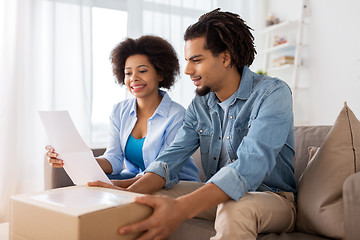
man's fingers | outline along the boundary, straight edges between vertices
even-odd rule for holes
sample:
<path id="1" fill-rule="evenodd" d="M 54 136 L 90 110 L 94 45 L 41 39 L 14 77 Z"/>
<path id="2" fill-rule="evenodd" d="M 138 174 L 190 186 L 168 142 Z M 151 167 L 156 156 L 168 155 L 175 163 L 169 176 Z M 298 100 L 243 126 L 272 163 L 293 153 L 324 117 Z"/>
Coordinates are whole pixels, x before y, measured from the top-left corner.
<path id="1" fill-rule="evenodd" d="M 122 227 L 119 230 L 119 234 L 126 234 L 142 232 L 147 230 L 150 229 L 149 223 L 149 219 L 151 219 L 151 217 L 149 217 L 149 218 L 139 222 L 129 225 Z"/>
<path id="2" fill-rule="evenodd" d="M 150 216 L 150 217 L 142 221 L 129 225 L 123 227 L 119 229 L 119 234 L 127 234 L 132 233 L 141 232 L 152 229 L 151 224 L 152 221 L 153 223 L 153 216 Z M 157 196 L 145 195 L 140 197 L 135 197 L 135 202 L 138 202 L 136 203 L 147 205 L 154 208 L 154 207 L 156 204 L 156 202 L 154 198 Z"/>
<path id="3" fill-rule="evenodd" d="M 158 203 L 158 201 L 156 199 L 159 197 L 157 196 L 149 195 L 145 195 L 140 197 L 135 197 L 135 202 L 138 202 L 136 203 L 147 205 L 153 208 L 155 208 Z"/>
<path id="4" fill-rule="evenodd" d="M 161 240 L 166 238 L 163 236 L 161 236 L 161 232 L 159 232 L 155 230 L 151 229 L 152 230 L 149 230 L 145 232 L 138 238 L 136 239 L 139 240 Z"/>

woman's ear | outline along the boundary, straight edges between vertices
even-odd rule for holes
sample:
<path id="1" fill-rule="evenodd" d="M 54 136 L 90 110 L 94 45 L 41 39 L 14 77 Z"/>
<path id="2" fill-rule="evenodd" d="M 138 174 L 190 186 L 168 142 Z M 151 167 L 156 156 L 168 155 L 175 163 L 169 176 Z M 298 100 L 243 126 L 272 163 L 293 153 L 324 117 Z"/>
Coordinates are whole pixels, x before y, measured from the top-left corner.
<path id="1" fill-rule="evenodd" d="M 164 77 L 160 74 L 158 74 L 158 79 L 159 83 L 163 81 L 164 79 Z"/>

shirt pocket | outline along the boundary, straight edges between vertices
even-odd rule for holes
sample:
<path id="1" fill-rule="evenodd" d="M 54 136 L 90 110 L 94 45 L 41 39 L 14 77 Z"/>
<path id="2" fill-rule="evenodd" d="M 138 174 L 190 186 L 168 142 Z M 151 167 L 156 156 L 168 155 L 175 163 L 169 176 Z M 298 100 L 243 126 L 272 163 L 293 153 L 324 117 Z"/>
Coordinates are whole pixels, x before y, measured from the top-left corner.
<path id="1" fill-rule="evenodd" d="M 202 122 L 197 122 L 195 128 L 197 133 L 198 133 L 200 141 L 200 150 L 201 154 L 205 154 L 209 152 L 211 140 L 213 135 L 213 129 L 204 123 Z"/>
<path id="2" fill-rule="evenodd" d="M 245 120 L 238 122 L 237 122 L 234 124 L 235 134 L 233 139 L 240 144 L 240 143 L 244 137 L 248 134 L 249 129 L 251 126 L 252 122 L 252 118 L 250 116 L 250 119 Z"/>

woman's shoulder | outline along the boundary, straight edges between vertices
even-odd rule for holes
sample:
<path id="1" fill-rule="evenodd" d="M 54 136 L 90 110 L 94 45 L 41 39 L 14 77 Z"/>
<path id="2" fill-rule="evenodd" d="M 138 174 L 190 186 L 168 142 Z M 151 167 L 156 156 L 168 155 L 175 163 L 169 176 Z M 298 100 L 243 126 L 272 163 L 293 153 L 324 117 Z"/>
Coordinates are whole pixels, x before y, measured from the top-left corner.
<path id="1" fill-rule="evenodd" d="M 173 101 L 172 102 L 171 107 L 175 110 L 173 111 L 184 113 L 186 110 L 182 105 L 177 102 Z"/>
<path id="2" fill-rule="evenodd" d="M 168 94 L 166 93 L 164 96 L 164 100 L 167 102 L 163 105 L 166 107 L 165 105 L 169 105 L 168 106 L 169 115 L 180 114 L 184 114 L 186 110 L 185 109 L 182 105 L 177 102 L 172 100 Z"/>
<path id="3" fill-rule="evenodd" d="M 134 107 L 135 102 L 135 98 L 131 98 L 120 101 L 113 106 L 113 110 L 112 113 L 114 114 L 128 112 L 132 111 L 132 110 Z"/>

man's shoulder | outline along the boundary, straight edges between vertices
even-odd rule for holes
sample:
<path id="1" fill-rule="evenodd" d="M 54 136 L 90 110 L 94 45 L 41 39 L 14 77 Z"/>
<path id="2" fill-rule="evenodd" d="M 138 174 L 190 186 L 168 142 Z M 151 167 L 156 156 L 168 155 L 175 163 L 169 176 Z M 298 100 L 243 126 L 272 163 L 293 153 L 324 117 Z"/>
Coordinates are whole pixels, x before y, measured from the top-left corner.
<path id="1" fill-rule="evenodd" d="M 290 90 L 290 88 L 288 84 L 284 81 L 276 77 L 273 77 L 265 75 L 258 75 L 258 77 L 255 77 L 253 83 L 253 92 L 262 92 L 269 93 L 276 90 L 277 89 L 282 88 Z"/>

